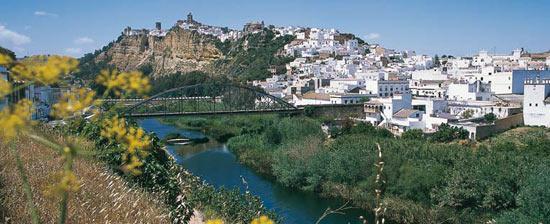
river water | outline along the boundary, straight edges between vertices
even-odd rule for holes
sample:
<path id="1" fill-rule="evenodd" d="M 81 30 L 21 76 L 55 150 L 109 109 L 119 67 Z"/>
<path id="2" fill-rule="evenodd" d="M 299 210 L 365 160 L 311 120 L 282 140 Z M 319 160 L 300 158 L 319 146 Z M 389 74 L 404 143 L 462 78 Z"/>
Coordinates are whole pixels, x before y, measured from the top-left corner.
<path id="1" fill-rule="evenodd" d="M 234 188 L 238 188 L 242 191 L 248 190 L 253 194 L 260 197 L 266 207 L 274 211 L 282 217 L 285 223 L 292 224 L 302 224 L 315 223 L 316 221 L 328 207 L 333 208 L 339 207 L 344 203 L 334 200 L 324 199 L 317 196 L 312 193 L 307 193 L 282 186 L 258 175 L 254 171 L 239 163 L 234 154 L 228 149 L 226 145 L 211 139 L 209 142 L 201 144 L 178 146 L 168 146 L 168 152 L 176 159 L 177 163 L 183 166 L 195 175 L 200 177 L 208 183 L 216 187 Z M 161 123 L 155 119 L 145 119 L 137 121 L 141 127 L 150 132 L 154 132 L 161 139 L 166 135 L 170 133 L 180 133 L 191 138 L 205 136 L 201 132 L 183 129 Z M 366 213 L 358 209 L 352 209 L 345 212 L 347 214 L 333 214 L 324 219 L 321 223 L 326 224 L 332 224 L 361 223 L 358 217 Z"/>

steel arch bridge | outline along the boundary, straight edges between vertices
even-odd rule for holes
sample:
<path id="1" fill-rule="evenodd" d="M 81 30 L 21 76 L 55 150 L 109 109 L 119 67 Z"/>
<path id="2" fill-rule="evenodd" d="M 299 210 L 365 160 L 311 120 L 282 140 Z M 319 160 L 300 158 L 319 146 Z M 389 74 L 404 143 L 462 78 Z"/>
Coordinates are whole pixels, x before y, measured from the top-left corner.
<path id="1" fill-rule="evenodd" d="M 196 85 L 184 86 L 171 89 L 155 95 L 148 99 L 140 101 L 126 109 L 124 115 L 128 117 L 144 117 L 167 116 L 204 115 L 225 114 L 256 113 L 288 113 L 300 111 L 300 109 L 279 98 L 252 88 L 244 86 L 225 84 L 198 84 Z"/>

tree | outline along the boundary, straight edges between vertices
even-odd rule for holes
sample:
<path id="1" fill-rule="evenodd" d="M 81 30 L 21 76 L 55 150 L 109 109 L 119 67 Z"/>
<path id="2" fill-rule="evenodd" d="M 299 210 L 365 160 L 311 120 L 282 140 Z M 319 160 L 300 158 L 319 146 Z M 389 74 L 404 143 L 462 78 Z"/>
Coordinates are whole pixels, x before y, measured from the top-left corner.
<path id="1" fill-rule="evenodd" d="M 403 133 L 401 137 L 404 139 L 413 140 L 418 140 L 423 139 L 424 135 L 424 134 L 421 129 L 409 129 Z"/>
<path id="2" fill-rule="evenodd" d="M 492 123 L 497 120 L 497 118 L 495 114 L 493 113 L 489 113 L 485 115 L 484 114 L 484 118 L 486 122 Z"/>
<path id="3" fill-rule="evenodd" d="M 461 118 L 468 119 L 472 117 L 474 112 L 470 109 L 466 109 L 468 110 L 463 111 L 461 116 L 463 117 Z"/>
<path id="4" fill-rule="evenodd" d="M 434 57 L 434 66 L 436 67 L 440 67 L 441 65 L 441 63 L 438 55 L 436 54 Z"/>
<path id="5" fill-rule="evenodd" d="M 469 132 L 462 128 L 450 126 L 449 124 L 444 123 L 439 126 L 438 132 L 437 130 L 430 138 L 432 141 L 439 142 L 450 142 L 454 140 L 463 139 L 467 139 L 469 134 Z"/>

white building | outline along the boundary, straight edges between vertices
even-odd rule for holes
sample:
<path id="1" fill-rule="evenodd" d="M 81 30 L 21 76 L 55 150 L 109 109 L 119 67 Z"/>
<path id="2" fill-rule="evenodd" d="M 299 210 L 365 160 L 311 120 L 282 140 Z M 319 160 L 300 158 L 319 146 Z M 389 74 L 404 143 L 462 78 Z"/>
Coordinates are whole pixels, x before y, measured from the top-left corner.
<path id="1" fill-rule="evenodd" d="M 333 104 L 355 104 L 364 103 L 362 102 L 370 96 L 371 95 L 361 94 L 352 94 L 348 93 L 346 94 L 330 94 L 330 103 Z"/>
<path id="2" fill-rule="evenodd" d="M 516 114 L 521 113 L 521 107 L 519 106 L 503 104 L 499 102 L 485 101 L 450 101 L 448 106 L 450 114 L 459 117 L 466 119 L 467 118 L 478 118 L 482 117 L 487 114 L 492 113 L 496 115 L 500 119 Z"/>
<path id="3" fill-rule="evenodd" d="M 527 79 L 542 78 L 550 78 L 550 70 L 515 70 L 507 72 L 500 72 L 493 67 L 489 66 L 482 69 L 482 73 L 477 75 L 473 77 L 475 80 L 479 80 L 485 83 L 491 84 L 491 90 L 496 94 L 523 94 L 524 81 Z"/>
<path id="4" fill-rule="evenodd" d="M 473 101 L 471 100 L 480 101 L 487 101 L 491 99 L 491 84 L 485 84 L 478 80 L 471 83 L 467 82 L 452 83 L 448 86 L 447 95 L 447 100 L 462 101 Z"/>
<path id="5" fill-rule="evenodd" d="M 525 85 L 524 92 L 525 90 L 523 107 L 524 123 L 527 125 L 533 125 L 537 126 L 542 125 L 550 128 L 550 79 L 529 79 L 524 82 Z"/>
<path id="6" fill-rule="evenodd" d="M 409 82 L 406 80 L 388 80 L 381 79 L 377 80 L 365 80 L 365 90 L 362 90 L 361 93 L 368 94 L 376 95 L 380 97 L 384 97 L 393 96 L 397 94 L 408 93 L 409 91 Z"/>
<path id="7" fill-rule="evenodd" d="M 443 98 L 446 96 L 447 82 L 446 80 L 445 80 L 410 80 L 409 87 L 410 90 L 413 95 L 419 97 Z"/>

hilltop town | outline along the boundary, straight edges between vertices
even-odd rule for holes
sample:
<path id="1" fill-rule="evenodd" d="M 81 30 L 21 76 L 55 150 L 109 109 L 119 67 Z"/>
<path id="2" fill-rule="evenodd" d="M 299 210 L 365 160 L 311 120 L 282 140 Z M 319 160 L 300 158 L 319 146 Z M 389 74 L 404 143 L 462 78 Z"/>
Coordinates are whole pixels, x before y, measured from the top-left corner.
<path id="1" fill-rule="evenodd" d="M 284 37 L 293 37 L 272 56 L 289 58 L 288 63 L 276 65 L 263 65 L 268 78 L 248 80 L 250 84 L 260 87 L 268 93 L 298 106 L 333 104 L 364 104 L 364 116 L 358 119 L 376 126 L 385 127 L 398 135 L 408 130 L 417 129 L 427 133 L 436 132 L 440 124 L 446 123 L 469 130 L 471 139 L 479 139 L 518 125 L 541 125 L 550 126 L 550 88 L 548 84 L 550 77 L 550 53 L 533 54 L 521 49 L 514 50 L 509 54 L 493 54 L 483 50 L 474 56 L 458 57 L 450 55 L 432 56 L 386 48 L 378 44 L 370 44 L 351 34 L 342 33 L 335 29 L 265 26 L 263 21 L 246 23 L 242 30 L 206 25 L 195 20 L 190 12 L 185 20 L 179 20 L 167 31 L 158 21 L 153 29 L 139 29 L 125 28 L 119 40 L 104 51 L 97 53 L 95 60 L 111 59 L 110 63 L 123 70 L 130 70 L 153 64 L 153 71 L 189 72 L 197 70 L 212 72 L 220 71 L 213 68 L 218 60 L 231 58 L 230 53 L 222 52 L 218 43 L 236 43 L 241 40 L 239 47 L 251 47 L 246 35 L 259 35 L 268 31 L 275 35 L 271 41 Z M 33 91 L 42 99 L 51 99 L 52 90 L 48 87 L 39 87 Z M 485 122 L 485 116 L 496 116 L 496 122 Z M 47 116 L 49 110 L 46 106 L 39 113 Z M 51 101 L 42 104 L 51 105 Z"/>
<path id="2" fill-rule="evenodd" d="M 507 54 L 496 54 L 483 50 L 475 55 L 464 57 L 457 57 L 450 55 L 433 56 L 418 54 L 414 51 L 403 51 L 386 48 L 378 44 L 370 44 L 351 34 L 342 33 L 335 29 L 265 26 L 263 21 L 246 23 L 242 30 L 207 25 L 197 22 L 189 12 L 186 20 L 178 20 L 170 30 L 163 29 L 158 21 L 154 29 L 133 30 L 129 27 L 123 30 L 123 36 L 145 36 L 163 38 L 174 28 L 179 28 L 214 38 L 222 42 L 232 42 L 251 34 L 272 31 L 276 37 L 290 36 L 294 38 L 277 51 L 277 56 L 292 58 L 288 63 L 267 66 L 270 76 L 264 79 L 249 80 L 252 85 L 262 87 L 267 93 L 284 99 L 297 106 L 329 104 L 364 104 L 365 116 L 359 119 L 377 126 L 386 127 L 397 135 L 412 129 L 419 129 L 427 133 L 436 132 L 440 124 L 447 123 L 469 130 L 471 139 L 479 139 L 518 125 L 541 125 L 550 126 L 549 94 L 550 88 L 547 83 L 550 78 L 550 53 L 529 53 L 522 49 L 516 49 Z M 485 116 L 496 117 L 496 122 L 485 122 Z M 202 63 L 203 59 L 191 57 L 191 61 Z M 215 59 L 223 58 L 223 53 L 219 52 Z M 203 66 L 194 66 L 199 70 Z"/>

